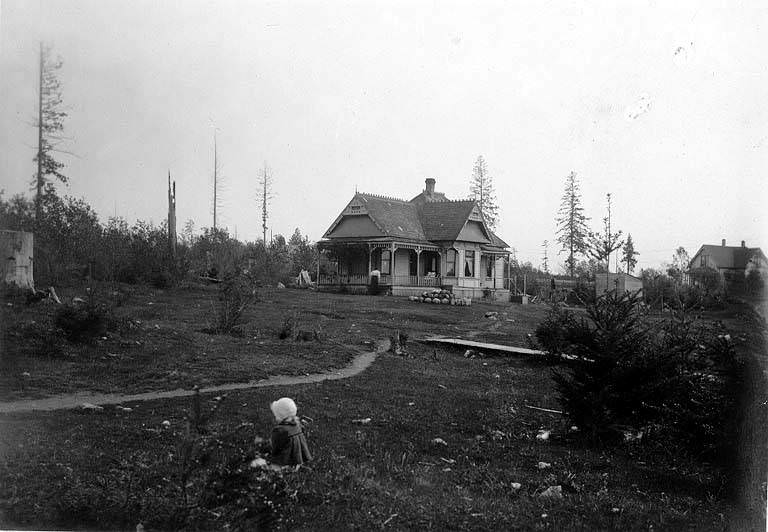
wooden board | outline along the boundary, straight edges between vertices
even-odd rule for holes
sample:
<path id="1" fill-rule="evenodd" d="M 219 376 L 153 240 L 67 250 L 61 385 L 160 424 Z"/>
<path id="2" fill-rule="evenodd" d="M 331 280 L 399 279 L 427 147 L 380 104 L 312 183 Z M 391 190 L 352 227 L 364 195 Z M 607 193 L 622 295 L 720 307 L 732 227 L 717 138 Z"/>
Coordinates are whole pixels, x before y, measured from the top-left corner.
<path id="1" fill-rule="evenodd" d="M 517 354 L 532 355 L 546 355 L 544 351 L 518 347 L 486 343 L 460 339 L 450 338 L 430 337 L 416 340 L 425 343 L 434 343 L 452 345 L 462 347 L 473 348 L 478 350 L 493 351 Z"/>

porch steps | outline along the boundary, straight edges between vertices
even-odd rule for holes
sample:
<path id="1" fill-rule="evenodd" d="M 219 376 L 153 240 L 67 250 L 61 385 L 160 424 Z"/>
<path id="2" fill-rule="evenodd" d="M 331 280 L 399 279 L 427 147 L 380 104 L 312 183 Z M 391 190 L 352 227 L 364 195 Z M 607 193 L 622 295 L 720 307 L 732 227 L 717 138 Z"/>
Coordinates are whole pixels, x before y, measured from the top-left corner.
<path id="1" fill-rule="evenodd" d="M 446 344 L 461 347 L 475 348 L 479 350 L 494 351 L 514 354 L 533 355 L 546 355 L 544 351 L 504 345 L 479 342 L 453 338 L 430 337 L 417 339 L 418 342 L 429 343 Z"/>

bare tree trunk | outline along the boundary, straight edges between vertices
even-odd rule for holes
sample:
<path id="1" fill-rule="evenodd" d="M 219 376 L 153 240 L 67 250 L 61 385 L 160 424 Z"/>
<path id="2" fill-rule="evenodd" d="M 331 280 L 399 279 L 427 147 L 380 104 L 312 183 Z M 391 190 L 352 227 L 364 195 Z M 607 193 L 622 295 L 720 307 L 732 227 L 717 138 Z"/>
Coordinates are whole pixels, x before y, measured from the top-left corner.
<path id="1" fill-rule="evenodd" d="M 214 132 L 214 170 L 213 205 L 213 228 L 215 233 L 217 226 L 217 196 L 218 184 L 217 182 L 218 178 L 217 149 L 216 136 Z"/>
<path id="2" fill-rule="evenodd" d="M 44 66 L 43 44 L 41 40 L 40 45 L 39 69 L 38 128 L 37 174 L 36 186 L 35 209 L 35 230 L 39 229 L 39 226 L 42 215 L 42 200 L 43 180 L 42 165 L 43 143 L 43 88 Z"/>
<path id="3" fill-rule="evenodd" d="M 176 194 L 175 181 L 171 184 L 170 170 L 169 172 L 168 177 L 168 241 L 170 257 L 173 265 L 175 263 L 177 239 L 176 224 Z"/>

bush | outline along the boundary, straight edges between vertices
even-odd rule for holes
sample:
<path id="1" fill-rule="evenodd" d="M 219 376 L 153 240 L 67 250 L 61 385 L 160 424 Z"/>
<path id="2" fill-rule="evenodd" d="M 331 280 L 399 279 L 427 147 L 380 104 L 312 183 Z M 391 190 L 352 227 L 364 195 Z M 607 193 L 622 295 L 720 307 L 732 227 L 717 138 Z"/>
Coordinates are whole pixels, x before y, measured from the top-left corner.
<path id="1" fill-rule="evenodd" d="M 621 295 L 612 292 L 599 298 L 587 307 L 587 318 L 579 318 L 555 308 L 537 331 L 537 336 L 548 351 L 556 349 L 576 357 L 570 371 L 561 371 L 554 374 L 561 401 L 570 418 L 590 440 L 604 442 L 620 438 L 629 430 L 642 433 L 649 439 L 662 438 L 666 444 L 672 439 L 683 442 L 689 451 L 722 457 L 731 439 L 731 421 L 733 417 L 738 370 L 729 336 L 706 329 L 689 319 L 682 308 L 672 318 L 656 326 L 645 321 L 639 297 L 631 294 Z"/>
<path id="2" fill-rule="evenodd" d="M 68 341 L 75 343 L 87 342 L 95 338 L 104 336 L 114 324 L 114 320 L 108 307 L 103 304 L 97 304 L 92 300 L 87 303 L 81 304 L 64 305 L 57 310 L 54 320 L 55 326 L 62 330 Z"/>
<path id="3" fill-rule="evenodd" d="M 215 323 L 211 331 L 217 334 L 230 334 L 242 322 L 243 314 L 247 308 L 257 301 L 258 297 L 253 281 L 245 274 L 237 273 L 220 284 L 218 302 L 214 305 Z"/>
<path id="4" fill-rule="evenodd" d="M 552 306 L 551 310 L 545 318 L 537 327 L 535 331 L 535 335 L 539 346 L 552 355 L 557 356 L 565 352 L 570 342 L 568 338 L 569 333 L 574 330 L 577 324 L 575 318 L 571 312 L 563 310 L 561 306 L 556 304 Z"/>

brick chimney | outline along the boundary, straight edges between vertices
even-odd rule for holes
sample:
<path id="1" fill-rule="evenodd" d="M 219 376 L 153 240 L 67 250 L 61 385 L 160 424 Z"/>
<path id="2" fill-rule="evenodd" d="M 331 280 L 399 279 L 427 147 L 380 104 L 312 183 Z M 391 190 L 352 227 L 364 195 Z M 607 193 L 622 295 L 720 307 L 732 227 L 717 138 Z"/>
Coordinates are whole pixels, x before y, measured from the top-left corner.
<path id="1" fill-rule="evenodd" d="M 425 178 L 425 190 L 426 194 L 430 195 L 434 194 L 435 188 L 435 179 L 431 178 L 427 178 L 426 180 Z"/>
<path id="2" fill-rule="evenodd" d="M 726 246 L 726 239 L 722 239 L 722 243 L 721 246 L 724 247 Z"/>

